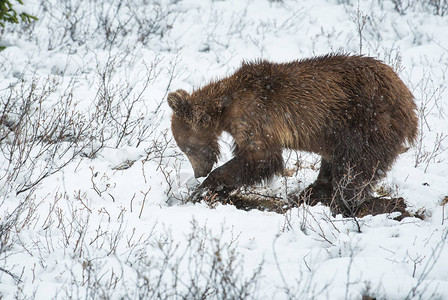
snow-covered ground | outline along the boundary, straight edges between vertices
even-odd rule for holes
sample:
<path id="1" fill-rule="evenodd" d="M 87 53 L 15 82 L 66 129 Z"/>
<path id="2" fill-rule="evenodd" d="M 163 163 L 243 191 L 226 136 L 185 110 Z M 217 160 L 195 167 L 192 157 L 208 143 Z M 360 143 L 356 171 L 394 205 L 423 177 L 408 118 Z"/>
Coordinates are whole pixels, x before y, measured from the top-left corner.
<path id="1" fill-rule="evenodd" d="M 6 46 L 0 57 L 0 298 L 171 299 L 360 299 L 363 295 L 384 299 L 448 299 L 448 5 L 446 1 L 338 0 L 224 0 L 220 1 L 182 0 L 28 0 L 20 9 L 38 17 L 34 24 L 10 25 L 0 31 L 0 45 Z M 360 53 L 378 58 L 393 66 L 414 94 L 419 108 L 420 134 L 418 142 L 399 158 L 387 178 L 380 183 L 383 189 L 406 200 L 410 212 L 425 215 L 425 220 L 409 217 L 399 222 L 390 215 L 366 216 L 357 220 L 332 217 L 328 207 L 322 206 L 293 208 L 284 214 L 258 210 L 244 211 L 231 206 L 183 203 L 189 192 L 198 184 L 186 158 L 175 145 L 170 130 L 170 110 L 165 100 L 167 92 L 182 88 L 189 91 L 213 79 L 229 75 L 245 60 L 263 58 L 279 62 L 325 54 L 330 52 Z M 318 157 L 310 154 L 284 151 L 284 157 L 295 175 L 287 178 L 278 177 L 266 187 L 258 187 L 259 191 L 282 197 L 288 191 L 305 187 L 317 177 Z M 223 151 L 220 164 L 230 158 L 230 137 L 224 136 L 221 142 Z"/>

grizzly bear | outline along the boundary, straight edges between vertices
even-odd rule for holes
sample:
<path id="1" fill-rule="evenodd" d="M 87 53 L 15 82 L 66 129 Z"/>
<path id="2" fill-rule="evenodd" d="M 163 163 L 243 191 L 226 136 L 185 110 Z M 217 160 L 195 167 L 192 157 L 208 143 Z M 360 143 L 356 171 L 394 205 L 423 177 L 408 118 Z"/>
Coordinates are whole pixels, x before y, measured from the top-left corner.
<path id="1" fill-rule="evenodd" d="M 202 88 L 194 90 L 191 94 L 181 89 L 169 94 L 166 100 L 173 111 L 172 120 L 172 132 L 178 146 L 186 155 L 191 163 L 196 178 L 208 176 L 199 187 L 199 191 L 209 190 L 213 192 L 228 191 L 270 179 L 275 174 L 281 174 L 283 170 L 282 149 L 289 149 L 312 152 L 321 155 L 320 171 L 316 180 L 306 191 L 312 198 L 331 199 L 333 213 L 341 213 L 347 216 L 354 216 L 359 202 L 368 200 L 372 192 L 372 185 L 385 175 L 399 154 L 416 139 L 418 122 L 413 95 L 391 67 L 374 58 L 341 54 L 331 54 L 323 56 L 283 63 L 275 63 L 264 60 L 245 62 L 233 75 L 210 83 Z M 234 138 L 234 158 L 211 172 L 219 154 L 218 138 L 224 130 Z"/>

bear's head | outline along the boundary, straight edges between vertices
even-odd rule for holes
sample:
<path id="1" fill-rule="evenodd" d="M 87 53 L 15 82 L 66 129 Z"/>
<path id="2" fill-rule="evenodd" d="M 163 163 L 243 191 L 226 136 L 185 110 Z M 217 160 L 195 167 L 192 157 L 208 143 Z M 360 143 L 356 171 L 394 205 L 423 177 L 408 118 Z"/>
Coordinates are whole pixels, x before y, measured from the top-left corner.
<path id="1" fill-rule="evenodd" d="M 178 146 L 187 156 L 193 168 L 195 177 L 197 178 L 207 176 L 216 162 L 219 154 L 218 138 L 220 133 L 216 126 L 216 119 L 223 109 L 230 101 L 227 97 L 223 97 L 218 101 L 208 98 L 206 99 L 200 95 L 190 94 L 183 90 L 178 90 L 169 94 L 167 98 L 168 103 L 173 111 L 171 122 L 172 132 L 175 140 Z"/>

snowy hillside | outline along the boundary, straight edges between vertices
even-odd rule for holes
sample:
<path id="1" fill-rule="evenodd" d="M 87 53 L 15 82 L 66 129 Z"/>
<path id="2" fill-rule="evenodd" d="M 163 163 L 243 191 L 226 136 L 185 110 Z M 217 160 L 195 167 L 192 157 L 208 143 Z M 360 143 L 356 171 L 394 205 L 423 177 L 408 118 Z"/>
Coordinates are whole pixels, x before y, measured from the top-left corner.
<path id="1" fill-rule="evenodd" d="M 0 46 L 6 47 L 0 54 L 0 274 L 0 299 L 360 299 L 364 296 L 379 299 L 448 299 L 448 2 L 424 0 L 219 0 L 27 0 L 24 7 L 16 7 L 40 18 L 32 24 L 8 24 L 0 30 Z M 359 53 L 379 58 L 394 68 L 415 96 L 420 120 L 418 142 L 398 159 L 386 178 L 379 183 L 378 192 L 405 199 L 410 214 L 421 216 L 394 220 L 398 213 L 353 218 L 333 217 L 329 208 L 322 205 L 293 208 L 280 213 L 264 210 L 242 210 L 218 203 L 187 203 L 188 194 L 199 184 L 187 159 L 176 146 L 170 130 L 171 111 L 166 102 L 167 93 L 181 88 L 188 91 L 230 74 L 245 60 L 260 58 L 280 62 L 326 54 L 332 52 Z M 278 199 L 293 191 L 299 192 L 317 177 L 320 157 L 307 153 L 284 151 L 284 157 L 291 176 L 275 178 L 272 183 L 254 188 L 256 193 Z M 223 135 L 220 165 L 231 157 L 231 138 Z"/>

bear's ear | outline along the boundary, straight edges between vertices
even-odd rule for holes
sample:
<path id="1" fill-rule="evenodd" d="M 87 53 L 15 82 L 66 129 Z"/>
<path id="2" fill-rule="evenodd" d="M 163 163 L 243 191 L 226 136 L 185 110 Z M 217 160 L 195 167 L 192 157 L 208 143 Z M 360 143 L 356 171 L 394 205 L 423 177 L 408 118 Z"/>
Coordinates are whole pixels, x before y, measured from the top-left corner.
<path id="1" fill-rule="evenodd" d="M 233 100 L 231 96 L 227 95 L 224 95 L 218 102 L 218 110 L 221 112 L 232 103 Z"/>
<path id="2" fill-rule="evenodd" d="M 179 89 L 175 92 L 168 94 L 167 100 L 169 105 L 173 111 L 173 112 L 179 116 L 187 117 L 191 116 L 191 107 L 190 103 L 189 103 L 186 98 L 190 95 L 184 90 Z"/>

